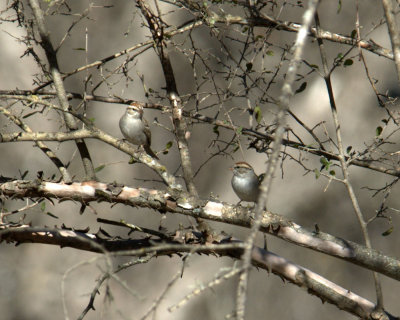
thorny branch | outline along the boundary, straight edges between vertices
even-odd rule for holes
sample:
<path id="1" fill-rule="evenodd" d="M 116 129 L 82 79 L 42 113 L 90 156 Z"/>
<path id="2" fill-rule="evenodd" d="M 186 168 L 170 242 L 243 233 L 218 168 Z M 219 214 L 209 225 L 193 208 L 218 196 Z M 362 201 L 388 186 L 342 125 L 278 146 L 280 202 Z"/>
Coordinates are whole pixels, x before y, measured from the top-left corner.
<path id="1" fill-rule="evenodd" d="M 329 96 L 332 116 L 335 128 L 337 145 L 338 147 L 340 164 L 343 176 L 343 181 L 345 185 L 352 203 L 354 211 L 359 222 L 366 246 L 370 250 L 372 246 L 368 230 L 368 224 L 362 212 L 349 175 L 348 166 L 345 160 L 345 153 L 343 145 L 343 140 L 341 131 L 341 127 L 338 116 L 338 111 L 335 100 L 335 96 L 332 85 L 331 77 L 331 73 L 328 68 L 327 56 L 323 41 L 322 39 L 318 38 L 318 43 L 320 50 L 324 73 L 324 78 Z M 378 311 L 383 309 L 383 298 L 381 284 L 378 273 L 373 272 L 377 299 L 377 309 Z M 315 13 L 315 19 L 318 31 L 320 24 L 318 13 Z"/>
<path id="2" fill-rule="evenodd" d="M 274 140 L 274 136 L 272 133 L 264 132 L 249 128 L 227 123 L 226 121 L 213 118 L 197 112 L 182 110 L 182 116 L 186 118 L 204 123 L 208 123 L 222 128 L 236 132 L 240 129 L 241 134 L 268 143 Z M 382 165 L 381 159 L 375 159 L 371 157 L 367 157 L 361 151 L 359 154 L 345 155 L 345 159 L 349 166 L 352 165 L 391 175 L 396 177 L 400 177 L 400 166 L 395 162 L 391 165 Z M 21 134 L 17 133 L 5 134 L 0 133 L 0 142 L 23 141 L 65 141 L 77 139 L 80 134 L 71 134 L 67 133 L 55 139 L 53 133 L 46 134 L 45 132 L 33 132 L 33 135 Z M 45 99 L 54 96 L 53 92 L 37 93 L 42 99 L 36 97 L 31 97 L 31 91 L 11 91 L 0 90 L 0 99 L 10 99 L 45 105 L 55 109 L 58 109 L 54 104 L 48 103 Z M 284 146 L 303 151 L 316 156 L 324 157 L 328 160 L 332 160 L 339 161 L 339 155 L 331 151 L 327 151 L 320 148 L 316 148 L 308 144 L 285 138 L 281 141 Z M 88 95 L 84 98 L 89 101 L 95 101 L 128 105 L 134 100 L 129 99 L 113 98 Z M 145 103 L 138 101 L 133 101 L 145 108 L 155 109 L 167 113 L 172 113 L 171 108 L 162 104 L 152 103 Z M 68 93 L 68 99 L 83 99 L 82 95 L 75 93 Z M 85 118 L 78 116 L 81 121 Z M 84 123 L 91 123 L 87 119 Z M 90 138 L 91 136 L 81 137 L 84 138 Z M 93 135 L 92 138 L 97 138 Z"/>
<path id="3" fill-rule="evenodd" d="M 16 116 L 6 107 L 1 107 L 0 111 L 25 132 L 0 133 L 0 142 L 34 141 L 58 168 L 65 184 L 42 181 L 23 181 L 1 178 L 0 194 L 6 198 L 70 199 L 85 204 L 91 201 L 104 201 L 151 208 L 160 212 L 172 212 L 250 228 L 253 223 L 253 233 L 245 244 L 227 240 L 227 244 L 209 233 L 207 239 L 201 239 L 201 234 L 191 233 L 198 243 L 182 243 L 179 232 L 170 234 L 144 228 L 131 230 L 151 234 L 149 238 L 137 240 L 111 238 L 102 233 L 92 234 L 75 230 L 42 228 L 4 222 L 0 227 L 0 239 L 20 243 L 29 242 L 51 244 L 96 252 L 121 251 L 115 255 L 173 254 L 183 252 L 217 253 L 239 259 L 245 251 L 243 268 L 233 270 L 241 274 L 245 283 L 250 263 L 269 270 L 332 303 L 362 318 L 392 317 L 383 313 L 383 303 L 378 291 L 377 306 L 320 277 L 269 252 L 252 246 L 257 229 L 295 244 L 330 255 L 400 280 L 400 264 L 398 260 L 372 249 L 370 245 L 362 246 L 316 230 L 311 232 L 281 216 L 263 210 L 281 145 L 339 162 L 345 179 L 331 178 L 346 184 L 358 217 L 361 213 L 349 179 L 348 168 L 352 165 L 399 177 L 400 168 L 394 152 L 375 159 L 371 153 L 390 141 L 378 140 L 363 151 L 345 154 L 334 106 L 333 114 L 337 132 L 338 152 L 328 151 L 325 141 L 319 138 L 314 130 L 293 113 L 293 117 L 300 126 L 307 130 L 318 146 L 308 144 L 290 128 L 284 128 L 283 119 L 289 110 L 288 99 L 294 90 L 291 86 L 300 54 L 291 60 L 288 72 L 282 75 L 284 82 L 281 99 L 275 99 L 269 92 L 270 87 L 279 82 L 277 75 L 281 74 L 288 50 L 284 47 L 281 61 L 271 78 L 253 76 L 256 55 L 249 54 L 250 48 L 263 55 L 270 45 L 268 36 L 275 30 L 300 33 L 305 38 L 323 39 L 350 46 L 348 53 L 355 47 L 394 60 L 398 67 L 395 23 L 389 19 L 393 10 L 383 1 L 394 54 L 371 40 L 361 39 L 358 25 L 357 37 L 342 35 L 323 30 L 318 26 L 305 31 L 309 26 L 279 19 L 279 14 L 272 17 L 263 10 L 266 3 L 239 0 L 234 3 L 243 6 L 244 16 L 227 14 L 213 5 L 188 1 L 164 1 L 187 11 L 191 17 L 178 27 L 167 24 L 156 0 L 157 16 L 145 1 L 137 1 L 153 38 L 95 61 L 62 75 L 57 57 L 57 46 L 53 45 L 37 0 L 29 0 L 41 40 L 36 43 L 42 46 L 49 62 L 51 75 L 32 90 L 0 90 L 0 99 L 21 103 L 24 108 L 40 105 L 63 112 L 68 132 L 35 132 L 23 121 L 24 115 Z M 139 55 L 153 46 L 156 51 L 165 77 L 167 94 L 148 94 L 148 100 L 169 98 L 173 108 L 155 102 L 139 103 L 145 107 L 159 110 L 173 115 L 174 131 L 178 144 L 183 174 L 190 197 L 162 164 L 135 150 L 129 145 L 100 130 L 88 119 L 71 110 L 67 100 L 96 101 L 111 103 L 130 104 L 132 100 L 94 95 L 94 91 L 103 84 L 114 71 L 103 77 L 103 68 L 111 61 L 135 51 Z M 230 205 L 223 202 L 199 199 L 193 179 L 193 172 L 187 138 L 190 131 L 187 124 L 212 124 L 217 135 L 215 143 L 220 143 L 218 128 L 225 128 L 239 137 L 246 136 L 251 139 L 250 145 L 259 152 L 267 154 L 270 158 L 268 176 L 263 186 L 255 221 L 248 218 L 249 209 Z M 168 191 L 145 189 L 136 189 L 91 181 L 84 183 L 72 183 L 71 176 L 59 159 L 42 141 L 76 141 L 84 164 L 87 179 L 95 179 L 92 163 L 84 139 L 97 139 L 132 156 L 135 160 L 145 164 L 157 172 L 168 187 Z M 186 55 L 196 73 L 196 62 L 201 62 L 204 73 L 196 75 L 196 93 L 178 96 L 177 82 L 169 55 L 172 49 Z M 67 93 L 63 81 L 71 76 L 98 67 L 102 78 L 91 94 Z M 250 114 L 250 125 L 242 126 L 231 120 L 230 113 L 235 107 L 225 114 L 229 122 L 220 117 L 221 107 L 211 117 L 209 110 L 230 100 L 231 96 L 248 100 L 247 108 L 236 108 Z M 220 42 L 222 55 L 196 47 L 191 33 L 205 29 Z M 271 102 L 279 107 L 277 121 L 269 125 L 259 117 L 262 112 L 252 105 L 260 104 L 263 109 Z M 238 289 L 237 319 L 244 318 L 244 304 L 246 297 L 246 283 Z M 108 273 L 99 281 L 81 318 L 92 308 L 97 289 L 112 273 Z M 226 44 L 227 39 L 243 47 L 238 60 Z M 122 70 L 127 79 L 132 79 L 127 64 L 135 59 L 135 54 L 114 70 Z M 262 38 L 262 50 L 254 39 L 254 27 L 260 27 L 267 35 Z M 193 46 L 189 50 L 172 38 L 179 35 L 191 39 Z M 217 81 L 218 68 L 224 68 L 222 79 L 230 83 L 224 89 Z M 236 30 L 244 39 L 219 31 L 235 25 Z M 384 104 L 368 72 L 368 78 L 382 107 Z M 47 75 L 47 67 L 32 50 L 43 72 Z M 251 89 L 263 91 L 260 98 L 252 98 Z M 235 79 L 244 87 L 235 92 Z M 262 64 L 260 75 L 270 73 Z M 395 113 L 390 111 L 391 120 L 397 124 Z M 53 84 L 55 92 L 42 89 Z M 58 97 L 59 106 L 48 102 Z M 207 60 L 211 57 L 216 60 L 216 67 Z M 195 108 L 190 109 L 190 102 L 194 98 Z M 209 98 L 218 100 L 202 105 Z M 305 61 L 313 73 L 315 67 Z M 344 61 L 337 59 L 335 67 Z M 79 120 L 85 127 L 79 130 Z M 130 226 L 119 221 L 116 225 Z M 244 28 L 251 28 L 247 34 Z M 253 126 L 254 117 L 258 123 Z M 204 85 L 209 80 L 210 87 Z M 286 131 L 287 139 L 282 138 Z M 328 140 L 335 145 L 330 136 Z M 226 144 L 227 149 L 232 141 Z M 274 141 L 273 147 L 268 146 Z"/>
<path id="4" fill-rule="evenodd" d="M 108 238 L 105 233 L 91 234 L 79 231 L 43 228 L 35 228 L 19 225 L 0 232 L 0 238 L 9 241 L 27 242 L 31 241 L 57 245 L 64 247 L 72 247 L 84 250 L 99 252 L 99 246 L 104 248 L 109 256 L 143 256 L 148 258 L 136 260 L 123 265 L 118 268 L 103 275 L 92 292 L 89 303 L 78 319 L 83 319 L 89 310 L 93 308 L 93 303 L 99 288 L 104 281 L 114 274 L 136 263 L 146 263 L 150 257 L 166 255 L 178 254 L 186 252 L 228 256 L 239 259 L 243 253 L 245 246 L 241 241 L 225 238 L 213 238 L 213 244 L 202 245 L 201 234 L 190 231 L 181 230 L 171 235 L 169 242 L 164 238 L 161 243 L 158 239 L 125 240 Z M 317 296 L 324 301 L 331 303 L 344 310 L 364 319 L 372 318 L 372 314 L 376 315 L 374 304 L 363 298 L 307 269 L 293 263 L 273 253 L 254 246 L 251 253 L 251 261 L 253 265 L 273 273 L 300 287 L 307 289 L 309 293 Z M 381 312 L 382 319 L 396 319 L 387 313 Z M 174 309 L 183 304 L 185 300 L 172 307 Z M 242 270 L 240 268 L 233 271 L 232 275 Z M 190 243 L 185 243 L 185 239 L 190 239 Z M 199 294 L 196 290 L 192 296 Z M 219 283 L 216 278 L 213 284 Z"/>
<path id="5" fill-rule="evenodd" d="M 29 0 L 29 3 L 33 11 L 41 39 L 41 45 L 44 50 L 49 63 L 50 71 L 56 92 L 57 92 L 57 97 L 63 112 L 65 123 L 68 129 L 72 131 L 78 129 L 78 125 L 72 115 L 68 113 L 69 106 L 63 81 L 59 68 L 56 52 L 54 49 L 50 39 L 50 34 L 46 27 L 43 12 L 37 0 Z M 95 180 L 95 173 L 92 161 L 86 144 L 82 139 L 77 139 L 75 142 L 80 153 L 83 165 L 86 175 L 84 180 Z"/>
<path id="6" fill-rule="evenodd" d="M 193 179 L 193 172 L 189 150 L 186 136 L 187 132 L 186 125 L 182 116 L 182 112 L 183 106 L 178 94 L 178 91 L 171 61 L 169 57 L 165 33 L 165 26 L 160 16 L 154 15 L 147 4 L 143 1 L 139 0 L 138 4 L 144 17 L 145 17 L 155 43 L 155 49 L 160 60 L 166 84 L 166 91 L 172 107 L 172 117 L 175 129 L 175 135 L 178 143 L 178 147 L 180 154 L 184 180 L 186 184 L 187 189 L 191 195 L 196 196 L 198 195 Z M 159 9 L 157 6 L 158 14 L 160 15 Z"/>
<path id="7" fill-rule="evenodd" d="M 92 201 L 99 201 L 113 203 L 118 203 L 146 208 L 150 208 L 159 212 L 167 212 L 191 216 L 234 225 L 249 228 L 252 222 L 247 208 L 239 207 L 223 202 L 190 198 L 181 193 L 173 194 L 167 191 L 143 188 L 139 189 L 97 182 L 85 182 L 68 185 L 60 183 L 16 180 L 1 182 L 0 191 L 4 196 L 11 196 L 17 198 L 25 198 L 29 197 L 36 198 L 57 199 L 66 198 L 86 204 Z M 400 281 L 400 261 L 373 249 L 369 249 L 353 242 L 325 233 L 320 230 L 314 231 L 309 230 L 289 220 L 283 216 L 268 211 L 263 214 L 260 231 L 273 235 L 291 243 L 333 256 L 346 261 L 383 274 L 387 276 Z M 36 234 L 37 238 L 36 242 L 40 243 L 40 234 Z M 12 233 L 18 234 L 18 229 L 13 229 Z M 105 246 L 108 251 L 113 248 Z"/>
<path id="8" fill-rule="evenodd" d="M 42 151 L 51 160 L 61 173 L 62 178 L 65 183 L 72 183 L 72 178 L 70 174 L 65 166 L 62 162 L 50 148 L 46 144 L 41 141 L 35 141 L 35 143 Z M 9 119 L 12 121 L 23 130 L 28 133 L 34 133 L 32 129 L 28 125 L 22 121 L 17 117 L 11 114 L 11 112 L 5 108 L 1 108 L 0 111 L 2 113 Z"/>
<path id="9" fill-rule="evenodd" d="M 302 55 L 307 33 L 311 25 L 312 19 L 319 3 L 319 0 L 309 0 L 307 8 L 303 15 L 303 24 L 298 33 L 293 49 L 293 56 L 290 62 L 286 78 L 282 86 L 281 94 L 279 98 L 279 109 L 276 118 L 276 122 L 277 126 L 273 143 L 272 151 L 269 157 L 266 171 L 266 175 L 260 187 L 260 193 L 255 210 L 255 220 L 252 226 L 250 234 L 246 240 L 246 247 L 242 258 L 243 262 L 243 271 L 240 275 L 237 291 L 236 304 L 236 320 L 245 320 L 245 308 L 247 297 L 247 289 L 251 258 L 251 254 L 258 230 L 259 230 L 262 222 L 264 208 L 267 208 L 267 199 L 271 188 L 273 176 L 277 167 L 284 134 L 285 118 L 290 104 L 289 100 L 294 95 L 293 85 Z"/>

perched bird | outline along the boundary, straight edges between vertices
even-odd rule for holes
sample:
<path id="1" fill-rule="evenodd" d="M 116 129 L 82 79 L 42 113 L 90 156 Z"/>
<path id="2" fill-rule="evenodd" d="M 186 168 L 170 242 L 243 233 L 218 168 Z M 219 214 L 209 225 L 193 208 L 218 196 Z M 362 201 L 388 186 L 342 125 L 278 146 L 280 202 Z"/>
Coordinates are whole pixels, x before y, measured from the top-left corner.
<path id="1" fill-rule="evenodd" d="M 120 118 L 119 125 L 121 131 L 126 140 L 133 144 L 138 145 L 142 145 L 144 149 L 148 155 L 154 158 L 159 159 L 150 147 L 151 143 L 151 132 L 149 126 L 147 122 L 143 117 L 143 107 L 136 103 L 133 103 L 129 106 L 128 106 L 123 116 Z"/>
<path id="2" fill-rule="evenodd" d="M 233 176 L 231 182 L 232 187 L 237 196 L 240 198 L 240 201 L 257 202 L 258 197 L 259 193 L 259 187 L 264 177 L 264 174 L 257 176 L 252 167 L 248 163 L 244 162 L 237 162 L 231 169 L 233 172 Z"/>

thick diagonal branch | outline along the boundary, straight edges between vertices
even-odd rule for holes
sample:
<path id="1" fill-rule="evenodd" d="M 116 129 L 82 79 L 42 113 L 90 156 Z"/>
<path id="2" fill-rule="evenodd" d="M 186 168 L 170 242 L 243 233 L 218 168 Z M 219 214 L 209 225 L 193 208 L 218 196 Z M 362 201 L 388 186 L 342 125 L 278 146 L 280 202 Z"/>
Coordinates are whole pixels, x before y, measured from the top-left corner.
<path id="1" fill-rule="evenodd" d="M 57 54 L 53 47 L 50 40 L 50 36 L 45 24 L 43 13 L 37 0 L 29 0 L 29 3 L 32 9 L 37 25 L 41 39 L 41 45 L 45 52 L 49 64 L 51 77 L 52 77 L 57 94 L 58 100 L 63 111 L 64 118 L 66 125 L 69 130 L 74 130 L 78 129 L 77 123 L 73 116 L 67 112 L 69 108 L 68 100 L 64 86 L 57 59 Z M 95 180 L 95 172 L 86 143 L 82 140 L 76 140 L 77 147 L 79 151 L 83 164 L 85 172 L 85 180 Z"/>
<path id="2" fill-rule="evenodd" d="M 132 188 L 125 186 L 120 186 L 92 181 L 68 185 L 61 183 L 22 180 L 6 181 L 0 181 L 0 194 L 6 197 L 21 198 L 33 197 L 55 199 L 72 199 L 86 204 L 93 201 L 106 201 L 114 204 L 120 203 L 136 207 L 146 207 L 162 212 L 168 212 L 186 215 L 238 226 L 249 228 L 252 222 L 247 208 L 235 206 L 227 203 L 207 200 L 195 200 L 180 192 L 173 194 L 168 191 L 140 188 Z M 351 241 L 339 238 L 321 231 L 314 231 L 308 230 L 280 215 L 265 211 L 260 225 L 260 231 L 273 235 L 291 243 L 317 251 L 383 274 L 396 280 L 400 281 L 400 261 L 393 257 L 388 256 L 376 250 L 367 248 Z"/>
<path id="3" fill-rule="evenodd" d="M 8 228 L 9 229 L 0 228 L 0 239 L 10 242 L 27 243 L 40 243 L 73 248 L 101 253 L 107 253 L 107 255 L 139 256 L 154 255 L 160 256 L 177 254 L 186 252 L 218 255 L 240 259 L 244 248 L 244 243 L 229 237 L 221 240 L 215 240 L 213 244 L 202 245 L 201 235 L 188 230 L 179 231 L 187 234 L 177 239 L 190 239 L 190 243 L 185 243 L 185 240 L 176 241 L 176 234 L 171 234 L 169 239 L 165 238 L 159 239 L 146 237 L 142 239 L 127 239 L 98 237 L 98 235 L 80 231 L 52 228 L 41 228 L 21 225 Z M 374 304 L 366 299 L 350 291 L 307 269 L 271 252 L 255 246 L 251 252 L 251 261 L 253 265 L 275 274 L 295 285 L 305 289 L 311 294 L 317 296 L 323 301 L 336 305 L 339 309 L 344 310 L 363 319 L 377 319 Z M 396 319 L 389 314 L 382 311 L 379 319 Z M 95 295 L 92 295 L 91 301 L 93 302 Z"/>

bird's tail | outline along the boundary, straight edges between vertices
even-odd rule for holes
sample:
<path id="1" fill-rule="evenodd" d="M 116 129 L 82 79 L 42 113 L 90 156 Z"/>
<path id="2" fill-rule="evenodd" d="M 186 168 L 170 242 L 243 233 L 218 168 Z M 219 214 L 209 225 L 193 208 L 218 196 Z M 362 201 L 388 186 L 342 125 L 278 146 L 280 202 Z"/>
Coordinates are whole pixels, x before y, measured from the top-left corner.
<path id="1" fill-rule="evenodd" d="M 148 155 L 158 160 L 159 160 L 158 156 L 156 155 L 150 147 L 149 145 L 144 145 L 144 149 Z"/>

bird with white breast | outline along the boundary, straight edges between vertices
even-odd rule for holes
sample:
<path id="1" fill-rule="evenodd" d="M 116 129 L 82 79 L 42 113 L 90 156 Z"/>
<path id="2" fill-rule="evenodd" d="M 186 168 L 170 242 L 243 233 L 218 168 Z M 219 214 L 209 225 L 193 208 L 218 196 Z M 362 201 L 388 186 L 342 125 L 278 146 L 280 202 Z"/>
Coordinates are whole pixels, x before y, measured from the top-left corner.
<path id="1" fill-rule="evenodd" d="M 120 118 L 119 125 L 121 131 L 126 140 L 135 145 L 141 145 L 144 149 L 148 155 L 154 158 L 159 159 L 150 147 L 151 143 L 151 132 L 149 126 L 147 122 L 143 117 L 143 108 L 140 104 L 136 103 L 132 103 L 127 108 L 123 116 Z"/>
<path id="2" fill-rule="evenodd" d="M 231 183 L 233 189 L 237 196 L 239 197 L 240 201 L 255 202 L 257 202 L 260 190 L 259 187 L 264 175 L 257 176 L 252 167 L 246 162 L 237 162 L 231 169 L 233 172 Z"/>

